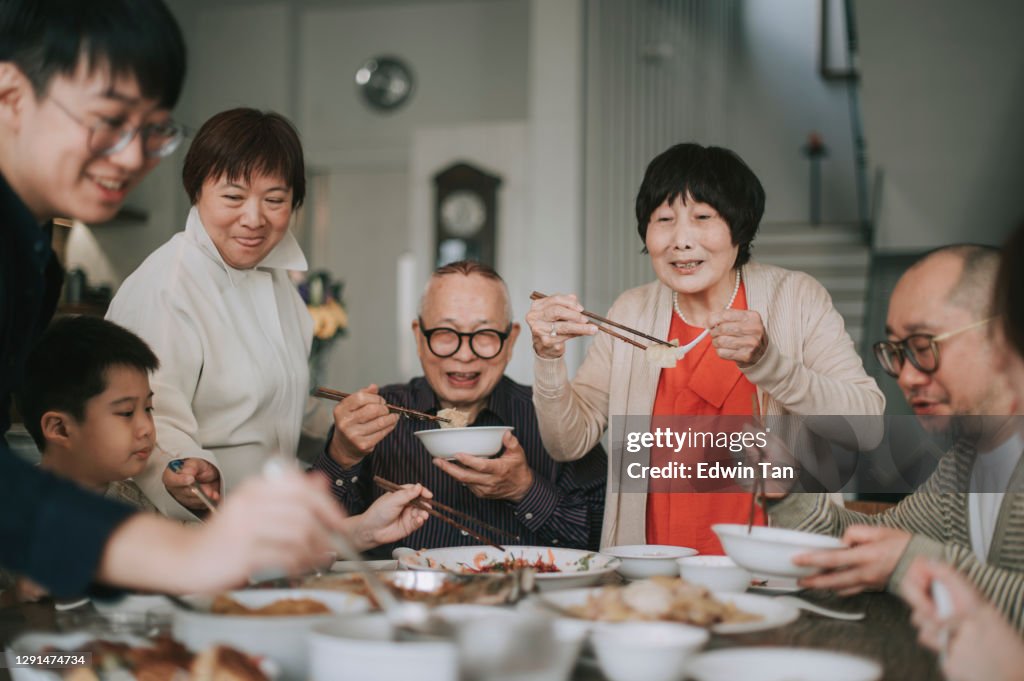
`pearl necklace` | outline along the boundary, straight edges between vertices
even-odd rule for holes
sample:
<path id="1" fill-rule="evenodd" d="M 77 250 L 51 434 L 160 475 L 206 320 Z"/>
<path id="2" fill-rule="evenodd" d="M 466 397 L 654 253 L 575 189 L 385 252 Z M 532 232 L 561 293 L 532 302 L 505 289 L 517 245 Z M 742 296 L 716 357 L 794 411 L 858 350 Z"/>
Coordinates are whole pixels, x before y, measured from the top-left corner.
<path id="1" fill-rule="evenodd" d="M 733 291 L 729 301 L 725 307 L 725 309 L 730 309 L 735 301 L 741 282 L 741 277 L 740 270 L 737 268 L 735 283 Z M 673 306 L 676 313 L 683 322 L 689 326 L 696 326 L 688 321 L 683 314 L 678 303 L 678 293 L 673 291 Z"/>

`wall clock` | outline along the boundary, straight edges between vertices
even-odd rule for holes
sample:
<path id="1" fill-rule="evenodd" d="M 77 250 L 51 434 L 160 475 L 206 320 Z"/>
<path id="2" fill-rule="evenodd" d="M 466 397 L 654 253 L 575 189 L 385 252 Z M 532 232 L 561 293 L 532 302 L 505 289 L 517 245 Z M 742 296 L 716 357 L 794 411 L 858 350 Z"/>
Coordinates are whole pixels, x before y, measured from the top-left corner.
<path id="1" fill-rule="evenodd" d="M 452 165 L 435 175 L 434 180 L 436 190 L 435 207 L 436 264 L 440 266 L 456 260 L 473 259 L 495 267 L 497 190 L 501 183 L 501 179 L 467 163 L 461 162 Z"/>
<path id="2" fill-rule="evenodd" d="M 409 66 L 402 60 L 396 57 L 380 56 L 368 60 L 362 64 L 355 74 L 356 85 L 364 101 L 373 108 L 380 111 L 394 111 L 406 103 L 413 93 L 415 83 L 413 74 Z"/>

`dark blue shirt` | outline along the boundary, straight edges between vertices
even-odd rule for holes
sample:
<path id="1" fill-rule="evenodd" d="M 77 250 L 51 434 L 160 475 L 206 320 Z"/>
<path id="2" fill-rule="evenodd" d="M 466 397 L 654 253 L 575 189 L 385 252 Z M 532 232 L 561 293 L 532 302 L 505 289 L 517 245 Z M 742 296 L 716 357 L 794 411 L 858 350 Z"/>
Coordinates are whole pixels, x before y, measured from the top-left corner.
<path id="1" fill-rule="evenodd" d="M 435 466 L 429 453 L 412 433 L 439 427 L 434 421 L 400 419 L 395 429 L 377 445 L 373 452 L 352 468 L 345 470 L 324 451 L 313 466 L 331 480 L 333 492 L 351 514 L 362 513 L 383 491 L 371 482 L 375 474 L 398 484 L 422 483 L 433 492 L 436 500 L 520 537 L 520 543 L 528 545 L 550 545 L 597 550 L 603 514 L 607 459 L 603 448 L 598 445 L 582 459 L 569 463 L 558 463 L 549 456 L 543 446 L 529 388 L 503 376 L 489 397 L 487 407 L 479 415 L 473 426 L 512 425 L 534 475 L 533 485 L 520 502 L 477 498 L 470 490 Z M 416 549 L 479 544 L 477 540 L 431 516 L 421 528 L 402 541 L 401 545 Z M 440 407 L 437 397 L 425 379 L 420 377 L 407 384 L 385 386 L 379 393 L 388 403 L 434 414 Z M 381 554 L 393 548 L 389 546 L 375 552 Z M 511 540 L 495 537 L 506 544 Z"/>
<path id="2" fill-rule="evenodd" d="M 22 201 L 14 193 L 0 175 L 0 359 L 0 566 L 29 576 L 60 598 L 84 593 L 94 577 L 107 538 L 122 521 L 133 513 L 133 509 L 78 488 L 73 484 L 32 467 L 11 453 L 2 434 L 8 430 L 11 394 L 20 384 L 26 356 L 54 313 L 63 276 L 50 245 L 50 228 L 41 228 Z"/>

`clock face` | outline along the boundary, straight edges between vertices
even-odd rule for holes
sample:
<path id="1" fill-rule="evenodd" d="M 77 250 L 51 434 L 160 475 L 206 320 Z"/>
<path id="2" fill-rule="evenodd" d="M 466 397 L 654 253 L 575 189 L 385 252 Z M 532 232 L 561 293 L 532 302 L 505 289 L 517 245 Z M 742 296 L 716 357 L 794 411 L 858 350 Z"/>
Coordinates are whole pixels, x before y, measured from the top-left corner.
<path id="1" fill-rule="evenodd" d="M 479 194 L 466 190 L 459 190 L 451 193 L 444 198 L 440 207 L 440 214 L 442 226 L 450 235 L 458 237 L 470 237 L 478 233 L 485 223 L 487 216 L 486 206 Z"/>
<path id="2" fill-rule="evenodd" d="M 402 60 L 392 57 L 379 57 L 366 61 L 356 72 L 355 81 L 365 101 L 373 108 L 384 111 L 390 111 L 398 108 L 405 103 L 412 94 L 414 83 L 412 72 Z"/>

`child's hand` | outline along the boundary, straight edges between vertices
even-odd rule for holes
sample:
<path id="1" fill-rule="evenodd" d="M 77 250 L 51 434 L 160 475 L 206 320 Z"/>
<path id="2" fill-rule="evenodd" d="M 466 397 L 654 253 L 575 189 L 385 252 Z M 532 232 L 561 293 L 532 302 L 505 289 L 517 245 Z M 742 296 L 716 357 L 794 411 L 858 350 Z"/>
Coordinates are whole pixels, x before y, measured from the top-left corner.
<path id="1" fill-rule="evenodd" d="M 212 464 L 204 459 L 196 458 L 181 459 L 181 466 L 168 466 L 164 471 L 162 480 L 167 490 L 178 503 L 192 511 L 207 512 L 206 506 L 192 490 L 190 486 L 195 483 L 215 502 L 220 500 L 220 493 L 221 481 L 219 470 Z"/>

